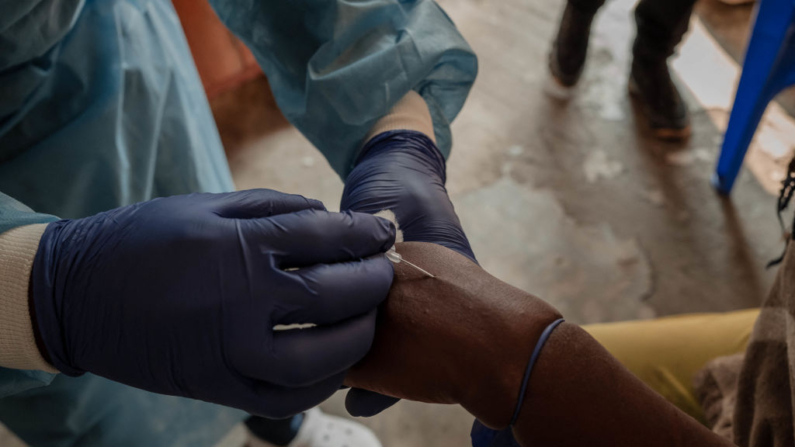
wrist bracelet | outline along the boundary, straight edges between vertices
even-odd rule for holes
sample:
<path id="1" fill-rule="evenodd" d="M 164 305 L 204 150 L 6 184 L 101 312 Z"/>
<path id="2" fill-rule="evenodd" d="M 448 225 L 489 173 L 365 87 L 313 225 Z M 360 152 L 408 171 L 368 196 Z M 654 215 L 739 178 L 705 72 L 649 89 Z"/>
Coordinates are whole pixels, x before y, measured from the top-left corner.
<path id="1" fill-rule="evenodd" d="M 554 329 L 560 324 L 564 322 L 563 318 L 554 321 L 545 328 L 536 344 L 526 368 L 519 394 L 517 404 L 512 418 L 510 422 L 509 426 L 513 426 L 516 422 L 523 404 L 525 394 L 528 382 L 534 365 L 544 345 Z"/>

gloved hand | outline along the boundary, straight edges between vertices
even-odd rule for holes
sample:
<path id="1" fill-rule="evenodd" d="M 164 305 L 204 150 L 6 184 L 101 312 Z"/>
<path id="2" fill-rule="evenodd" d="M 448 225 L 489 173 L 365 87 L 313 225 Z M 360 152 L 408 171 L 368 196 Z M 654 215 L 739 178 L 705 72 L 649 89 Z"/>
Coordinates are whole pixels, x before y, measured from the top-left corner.
<path id="1" fill-rule="evenodd" d="M 370 140 L 363 149 L 359 162 L 347 178 L 340 209 L 371 213 L 376 213 L 383 210 L 393 211 L 405 241 L 429 242 L 444 246 L 460 253 L 476 262 L 474 255 L 445 188 L 445 160 L 433 142 L 421 132 L 400 130 L 381 133 Z M 372 416 L 395 404 L 398 399 L 355 388 L 350 390 L 346 398 L 346 407 L 350 414 L 356 416 Z"/>
<path id="2" fill-rule="evenodd" d="M 445 160 L 431 139 L 418 131 L 394 130 L 378 134 L 366 144 L 355 167 L 347 179 L 341 202 L 341 209 L 373 214 L 383 210 L 390 210 L 394 212 L 405 241 L 428 242 L 444 246 L 460 253 L 477 262 L 445 188 L 446 176 Z"/>
<path id="3" fill-rule="evenodd" d="M 385 220 L 361 213 L 328 213 L 320 202 L 267 190 L 254 190 L 223 194 L 198 194 L 157 199 L 78 219 L 52 222 L 43 233 L 31 273 L 31 307 L 44 356 L 59 370 L 72 377 L 88 372 L 152 392 L 189 397 L 234 407 L 265 417 L 280 418 L 295 414 L 322 402 L 340 387 L 347 369 L 365 355 L 373 340 L 376 308 L 388 293 L 394 269 L 381 253 L 394 244 L 395 227 Z M 318 326 L 306 329 L 274 330 L 276 324 L 314 323 Z"/>

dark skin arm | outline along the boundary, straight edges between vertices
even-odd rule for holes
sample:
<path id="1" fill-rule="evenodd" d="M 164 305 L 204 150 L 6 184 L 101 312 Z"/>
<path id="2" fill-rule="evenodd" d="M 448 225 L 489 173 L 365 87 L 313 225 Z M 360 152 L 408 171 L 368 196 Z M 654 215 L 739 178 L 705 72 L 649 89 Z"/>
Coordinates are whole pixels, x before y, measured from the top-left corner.
<path id="1" fill-rule="evenodd" d="M 493 277 L 461 255 L 434 244 L 407 243 L 398 245 L 398 251 L 407 259 L 431 271 L 437 278 L 429 278 L 402 264 L 396 266 L 395 280 L 388 299 L 380 310 L 375 342 L 368 356 L 350 371 L 345 384 L 401 398 L 432 403 L 460 404 L 489 427 L 500 430 L 507 427 L 517 403 L 522 377 L 532 350 L 545 327 L 561 316 L 552 306 Z M 575 325 L 564 323 L 552 333 L 532 373 L 518 420 L 513 429 L 515 437 L 522 445 L 531 446 L 730 446 L 730 442 L 716 435 L 668 402 L 636 378 L 588 334 Z"/>
<path id="2" fill-rule="evenodd" d="M 598 342 L 578 326 L 565 323 L 558 327 L 548 341 L 535 367 L 518 421 L 514 428 L 514 436 L 521 445 L 535 446 L 733 446 L 728 440 L 714 433 L 667 401 L 638 379 L 605 350 Z"/>

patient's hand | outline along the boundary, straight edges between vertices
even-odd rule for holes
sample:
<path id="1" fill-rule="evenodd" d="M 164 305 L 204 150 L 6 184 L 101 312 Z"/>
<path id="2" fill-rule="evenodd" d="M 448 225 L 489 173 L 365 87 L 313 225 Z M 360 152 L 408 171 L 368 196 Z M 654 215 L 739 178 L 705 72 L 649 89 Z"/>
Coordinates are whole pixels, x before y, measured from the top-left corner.
<path id="1" fill-rule="evenodd" d="M 554 308 L 542 301 L 493 277 L 464 256 L 438 245 L 416 242 L 399 244 L 396 249 L 407 259 L 437 276 L 432 279 L 404 264 L 396 264 L 395 277 L 389 297 L 379 310 L 379 320 L 374 344 L 369 354 L 349 372 L 344 384 L 398 397 L 422 402 L 460 404 L 491 428 L 507 427 L 516 404 L 522 378 L 530 355 L 543 329 L 561 316 Z"/>

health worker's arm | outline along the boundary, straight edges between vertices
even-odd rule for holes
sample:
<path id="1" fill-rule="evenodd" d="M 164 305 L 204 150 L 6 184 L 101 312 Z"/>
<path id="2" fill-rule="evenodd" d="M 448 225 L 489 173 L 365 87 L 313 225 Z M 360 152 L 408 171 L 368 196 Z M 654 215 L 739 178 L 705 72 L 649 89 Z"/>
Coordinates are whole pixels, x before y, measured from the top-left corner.
<path id="1" fill-rule="evenodd" d="M 446 163 L 435 142 L 432 130 L 432 119 L 425 101 L 416 92 L 410 91 L 393 108 L 389 114 L 379 120 L 372 129 L 354 169 L 347 178 L 340 205 L 341 209 L 374 214 L 388 209 L 393 215 L 395 222 L 400 229 L 403 241 L 418 241 L 438 244 L 461 253 L 474 261 L 475 256 L 446 190 Z M 372 416 L 392 405 L 398 400 L 388 396 L 378 395 L 366 390 L 354 388 L 347 394 L 346 407 L 352 416 Z"/>
<path id="2" fill-rule="evenodd" d="M 475 256 L 467 239 L 446 189 L 446 162 L 434 139 L 432 118 L 426 103 L 420 95 L 411 91 L 400 100 L 389 113 L 378 121 L 371 130 L 356 166 L 347 179 L 340 206 L 341 209 L 374 214 L 386 209 L 392 212 L 405 240 L 435 243 L 447 247 L 475 260 Z"/>
<path id="3" fill-rule="evenodd" d="M 54 216 L 37 213 L 18 201 L 0 192 L 0 398 L 50 383 L 54 376 L 52 367 L 41 357 L 34 341 L 28 305 L 29 274 L 40 236 L 46 223 L 58 220 Z M 79 0 L 32 0 L 23 2 L 3 1 L 0 14 L 0 77 L 3 85 L 14 87 L 2 89 L 0 103 L 0 134 L 12 128 L 24 115 L 23 106 L 42 84 L 49 74 L 51 63 L 47 56 L 52 49 L 68 32 L 80 11 L 83 2 Z M 18 154 L 12 151 L 0 151 L 3 157 L 12 157 Z"/>
<path id="4" fill-rule="evenodd" d="M 519 403 L 519 396 L 529 360 L 543 332 L 562 316 L 552 306 L 493 277 L 465 257 L 435 244 L 407 243 L 396 246 L 403 257 L 432 272 L 436 277 L 431 279 L 402 264 L 396 265 L 395 278 L 388 298 L 380 308 L 374 345 L 364 360 L 352 368 L 345 381 L 347 385 L 401 398 L 432 403 L 460 404 L 487 426 L 499 430 L 508 428 Z M 530 374 L 518 415 L 511 430 L 521 446 L 731 446 L 730 442 L 715 434 L 668 402 L 637 379 L 588 334 L 574 324 L 562 323 L 551 332 Z"/>
<path id="5" fill-rule="evenodd" d="M 360 360 L 372 345 L 377 305 L 386 297 L 393 275 L 392 264 L 381 254 L 394 244 L 396 229 L 390 222 L 364 213 L 329 213 L 319 201 L 262 189 L 220 194 L 201 193 L 153 199 L 82 218 L 19 226 L 0 234 L 0 361 L 3 371 L 36 369 L 76 377 L 88 372 L 124 384 L 157 393 L 204 400 L 272 418 L 285 418 L 317 405 L 339 389 L 348 368 Z M 0 205 L 0 224 L 16 211 L 33 219 L 34 214 L 9 200 Z M 277 326 L 310 323 L 315 326 L 299 330 L 278 330 Z M 7 395 L 14 383 L 0 381 Z"/>
<path id="6" fill-rule="evenodd" d="M 449 124 L 461 109 L 477 74 L 477 61 L 473 52 L 444 11 L 432 0 L 406 2 L 395 0 L 373 0 L 365 2 L 349 0 L 308 0 L 274 1 L 211 0 L 211 4 L 222 21 L 252 50 L 268 79 L 278 105 L 285 116 L 323 153 L 337 173 L 345 179 L 353 168 L 366 136 L 378 119 L 385 116 L 411 89 L 418 92 L 428 105 L 433 121 L 433 133 L 442 155 L 449 154 L 451 143 Z"/>

